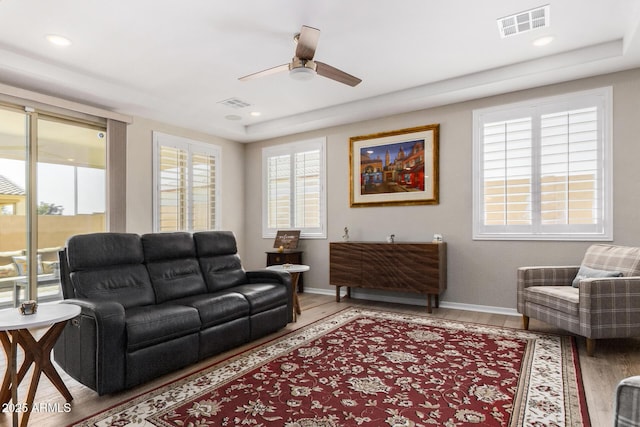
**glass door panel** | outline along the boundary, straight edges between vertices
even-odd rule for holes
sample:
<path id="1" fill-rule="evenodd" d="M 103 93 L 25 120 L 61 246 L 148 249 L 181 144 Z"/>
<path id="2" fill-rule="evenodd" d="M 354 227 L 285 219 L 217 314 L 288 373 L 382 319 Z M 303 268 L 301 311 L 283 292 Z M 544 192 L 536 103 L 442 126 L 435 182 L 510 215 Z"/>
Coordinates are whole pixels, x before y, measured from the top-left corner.
<path id="1" fill-rule="evenodd" d="M 0 307 L 15 305 L 14 290 L 17 281 L 26 280 L 27 275 L 26 260 L 27 239 L 26 218 L 27 205 L 26 196 L 26 115 L 23 111 L 0 108 Z"/>
<path id="2" fill-rule="evenodd" d="M 38 231 L 38 280 L 37 293 L 39 301 L 60 298 L 58 252 L 65 244 L 67 239 L 73 235 L 104 231 L 106 227 L 106 133 L 104 129 L 60 120 L 40 117 L 37 123 L 38 134 L 37 141 L 37 197 Z"/>

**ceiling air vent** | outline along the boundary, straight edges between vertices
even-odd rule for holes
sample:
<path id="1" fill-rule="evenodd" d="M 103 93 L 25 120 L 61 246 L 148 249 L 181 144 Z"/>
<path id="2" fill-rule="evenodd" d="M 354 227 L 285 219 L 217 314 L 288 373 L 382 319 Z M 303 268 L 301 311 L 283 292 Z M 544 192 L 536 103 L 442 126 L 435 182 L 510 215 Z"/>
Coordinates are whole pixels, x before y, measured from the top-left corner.
<path id="1" fill-rule="evenodd" d="M 231 98 L 221 101 L 218 102 L 218 103 L 231 108 L 235 109 L 239 109 L 247 107 L 251 105 L 251 104 L 241 100 L 237 98 Z"/>
<path id="2" fill-rule="evenodd" d="M 500 18 L 497 21 L 498 26 L 501 37 L 504 38 L 512 36 L 535 29 L 544 28 L 549 26 L 550 19 L 549 15 L 550 11 L 550 5 L 546 5 L 537 8 L 525 11 L 512 15 Z"/>

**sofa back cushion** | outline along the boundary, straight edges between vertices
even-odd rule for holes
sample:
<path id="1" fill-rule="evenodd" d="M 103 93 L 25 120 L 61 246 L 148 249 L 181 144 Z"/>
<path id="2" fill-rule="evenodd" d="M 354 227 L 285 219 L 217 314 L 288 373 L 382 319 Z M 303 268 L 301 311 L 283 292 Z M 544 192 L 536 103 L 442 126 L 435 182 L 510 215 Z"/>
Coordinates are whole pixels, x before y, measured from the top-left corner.
<path id="1" fill-rule="evenodd" d="M 144 259 L 156 297 L 158 303 L 187 296 L 206 293 L 208 289 L 202 276 L 196 254 L 195 245 L 191 234 L 183 232 L 175 232 L 173 233 L 152 233 L 143 235 L 141 239 L 144 251 Z"/>
<path id="2" fill-rule="evenodd" d="M 67 241 L 67 260 L 69 268 L 69 277 L 74 290 L 75 297 L 97 300 L 117 301 L 126 308 L 136 306 L 146 305 L 155 303 L 155 295 L 146 269 L 143 263 L 144 259 L 142 245 L 138 234 L 122 233 L 94 233 L 74 236 Z"/>
<path id="3" fill-rule="evenodd" d="M 247 278 L 237 251 L 236 239 L 233 233 L 229 231 L 208 231 L 206 232 L 198 232 L 193 235 L 196 246 L 197 254 L 202 272 L 204 276 L 207 286 L 210 292 L 214 292 L 220 290 L 247 283 Z"/>
<path id="4" fill-rule="evenodd" d="M 584 257 L 581 265 L 592 269 L 599 270 L 620 272 L 625 277 L 636 276 L 640 276 L 640 248 L 636 247 L 619 246 L 604 244 L 596 244 L 589 247 Z"/>

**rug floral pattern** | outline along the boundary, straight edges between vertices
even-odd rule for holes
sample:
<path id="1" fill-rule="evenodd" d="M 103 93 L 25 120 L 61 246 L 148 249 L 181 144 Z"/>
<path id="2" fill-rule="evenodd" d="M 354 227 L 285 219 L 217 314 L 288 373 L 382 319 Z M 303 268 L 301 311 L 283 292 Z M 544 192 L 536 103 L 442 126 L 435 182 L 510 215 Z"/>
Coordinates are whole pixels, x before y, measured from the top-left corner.
<path id="1" fill-rule="evenodd" d="M 443 320 L 435 318 L 360 309 L 349 309 L 185 379 L 140 397 L 134 401 L 92 418 L 81 425 L 112 426 L 178 426 L 182 427 L 233 426 L 335 427 L 342 426 L 460 426 L 467 425 L 500 426 L 557 426 L 590 425 L 581 392 L 575 350 L 567 337 Z"/>

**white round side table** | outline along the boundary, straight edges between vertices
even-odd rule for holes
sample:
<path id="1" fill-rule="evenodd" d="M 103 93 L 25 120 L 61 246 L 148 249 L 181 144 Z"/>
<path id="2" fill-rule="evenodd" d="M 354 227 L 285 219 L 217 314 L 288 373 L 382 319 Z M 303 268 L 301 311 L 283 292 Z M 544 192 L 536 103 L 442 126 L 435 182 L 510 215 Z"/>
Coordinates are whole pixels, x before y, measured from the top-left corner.
<path id="1" fill-rule="evenodd" d="M 81 310 L 78 305 L 56 303 L 54 304 L 42 304 L 37 307 L 36 313 L 29 315 L 22 315 L 17 308 L 12 308 L 0 310 L 0 341 L 7 357 L 8 366 L 0 392 L 0 403 L 4 406 L 11 400 L 11 405 L 14 427 L 18 427 L 18 415 L 22 412 L 21 427 L 27 425 L 40 377 L 43 372 L 69 403 L 73 398 L 51 361 L 51 352 L 67 321 L 79 315 Z M 28 371 L 31 364 L 35 365 L 31 382 L 29 388 L 26 402 L 21 405 L 18 401 L 18 386 Z M 29 330 L 49 326 L 48 330 L 38 341 Z M 24 360 L 18 371 L 17 360 L 18 345 L 24 350 Z"/>
<path id="2" fill-rule="evenodd" d="M 287 272 L 291 275 L 292 289 L 293 311 L 293 319 L 295 323 L 297 320 L 297 315 L 301 313 L 300 305 L 298 300 L 297 291 L 297 287 L 300 273 L 305 272 L 310 270 L 310 266 L 306 265 L 298 264 L 283 264 L 279 265 L 272 265 L 265 268 L 275 271 Z"/>

